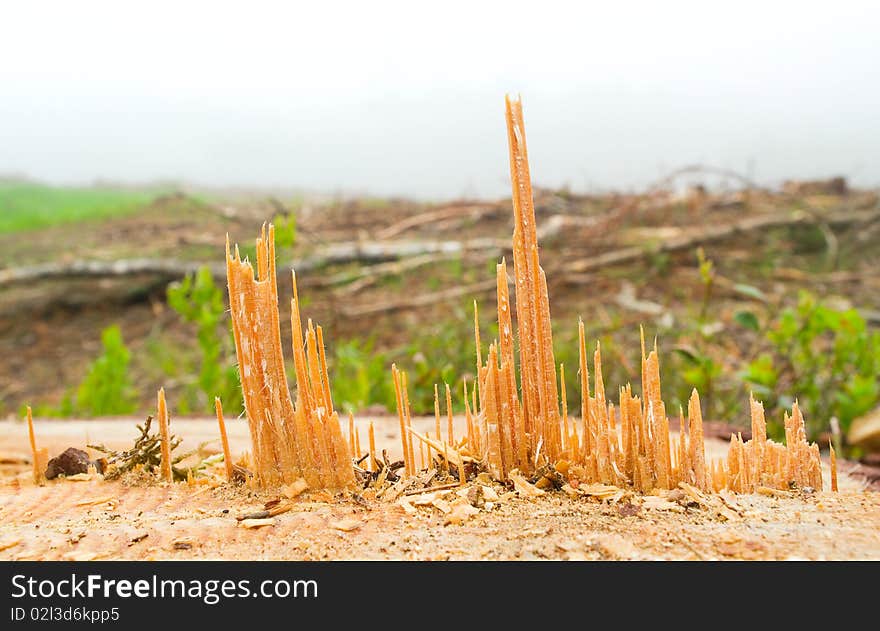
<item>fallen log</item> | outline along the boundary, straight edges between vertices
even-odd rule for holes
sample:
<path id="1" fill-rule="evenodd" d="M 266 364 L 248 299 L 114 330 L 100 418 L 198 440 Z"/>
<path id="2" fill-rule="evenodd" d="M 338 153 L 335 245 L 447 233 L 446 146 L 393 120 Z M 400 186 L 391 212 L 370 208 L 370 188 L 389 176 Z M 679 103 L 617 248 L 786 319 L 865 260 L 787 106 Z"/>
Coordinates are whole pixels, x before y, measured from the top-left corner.
<path id="1" fill-rule="evenodd" d="M 776 228 L 809 225 L 842 226 L 880 220 L 880 208 L 869 209 L 849 210 L 819 215 L 801 211 L 791 214 L 766 214 L 730 223 L 709 225 L 698 229 L 682 230 L 681 234 L 646 246 L 634 246 L 613 250 L 593 257 L 568 262 L 565 273 L 577 274 L 613 265 L 635 261 L 653 253 L 678 251 L 744 234 Z M 445 255 L 475 251 L 499 254 L 509 251 L 509 244 L 498 239 L 479 238 L 463 241 L 434 241 L 418 240 L 396 241 L 360 241 L 332 244 L 316 249 L 307 257 L 291 262 L 290 266 L 301 273 L 329 265 L 351 263 L 373 264 L 420 256 Z M 207 264 L 216 279 L 225 280 L 225 269 L 218 265 L 172 259 L 137 258 L 112 261 L 94 261 L 52 262 L 23 267 L 0 269 L 0 288 L 48 279 L 120 277 L 138 275 L 152 275 L 170 279 L 180 278 Z M 554 216 L 538 229 L 544 238 L 555 236 L 571 228 L 597 228 L 606 226 L 608 217 L 570 217 Z"/>
<path id="2" fill-rule="evenodd" d="M 125 259 L 113 261 L 78 261 L 59 263 L 53 262 L 24 267 L 0 269 L 0 287 L 33 282 L 38 280 L 95 277 L 115 277 L 141 275 L 150 275 L 171 278 L 182 277 L 204 265 L 209 267 L 216 278 L 225 278 L 225 270 L 219 265 L 168 259 Z"/>
<path id="3" fill-rule="evenodd" d="M 356 306 L 344 306 L 340 308 L 341 314 L 346 317 L 356 317 L 436 305 L 446 300 L 464 296 L 470 297 L 494 291 L 497 286 L 496 280 L 492 279 L 469 285 L 456 287 L 442 291 L 427 293 L 382 303 L 374 303 Z"/>
<path id="4" fill-rule="evenodd" d="M 151 275 L 171 279 L 180 278 L 204 266 L 208 267 L 216 279 L 225 280 L 225 268 L 221 265 L 172 259 L 137 258 L 112 261 L 92 261 L 50 262 L 24 267 L 0 269 L 0 287 L 51 279 L 101 277 L 120 277 L 138 275 Z M 336 243 L 317 249 L 307 257 L 291 262 L 290 266 L 302 273 L 328 265 L 351 263 L 381 263 L 409 257 L 432 255 L 451 255 L 470 251 L 493 252 L 499 255 L 507 247 L 506 243 L 491 238 L 482 238 L 462 241 L 403 241 L 381 242 L 373 241 Z"/>
<path id="5" fill-rule="evenodd" d="M 643 246 L 632 246 L 607 252 L 596 256 L 569 262 L 566 266 L 566 271 L 570 273 L 581 273 L 609 266 L 632 262 L 652 254 L 684 250 L 708 243 L 719 241 L 736 236 L 777 228 L 813 225 L 841 226 L 866 223 L 880 220 L 880 207 L 866 210 L 855 210 L 841 211 L 820 216 L 800 211 L 790 214 L 766 214 L 726 224 L 715 224 L 691 230 L 683 230 L 681 235 Z"/>
<path id="6" fill-rule="evenodd" d="M 461 218 L 473 220 L 479 219 L 487 215 L 500 213 L 500 207 L 496 204 L 467 204 L 441 208 L 422 213 L 411 215 L 400 221 L 377 232 L 376 237 L 383 240 L 394 237 L 406 231 L 426 225 Z"/>
<path id="7" fill-rule="evenodd" d="M 384 277 L 395 276 L 429 265 L 446 261 L 460 260 L 458 253 L 447 254 L 442 253 L 440 254 L 419 256 L 367 266 L 327 276 L 313 276 L 304 280 L 303 286 L 316 287 L 331 287 L 345 285 L 337 292 L 341 294 L 354 294 L 376 283 Z"/>

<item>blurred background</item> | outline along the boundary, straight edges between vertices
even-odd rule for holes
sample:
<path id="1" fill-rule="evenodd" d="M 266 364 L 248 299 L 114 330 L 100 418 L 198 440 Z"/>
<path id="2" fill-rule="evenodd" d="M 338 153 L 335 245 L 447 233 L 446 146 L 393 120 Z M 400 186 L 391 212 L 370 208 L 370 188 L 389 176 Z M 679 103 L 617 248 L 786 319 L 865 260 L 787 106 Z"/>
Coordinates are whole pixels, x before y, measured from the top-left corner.
<path id="1" fill-rule="evenodd" d="M 578 414 L 576 319 L 583 316 L 590 340 L 602 340 L 608 388 L 639 380 L 639 324 L 659 343 L 669 411 L 698 387 L 708 416 L 735 429 L 748 427 L 748 392 L 762 399 L 778 430 L 784 409 L 798 396 L 815 439 L 826 440 L 838 426 L 852 456 L 866 456 L 877 438 L 880 360 L 880 70 L 876 44 L 880 8 L 873 2 L 445 3 L 422 8 L 416 3 L 100 2 L 6 3 L 0 10 L 0 402 L 0 417 L 18 417 L 27 402 L 42 416 L 81 418 L 112 415 L 146 416 L 159 386 L 164 386 L 178 415 L 207 415 L 219 393 L 230 416 L 242 409 L 225 304 L 224 235 L 249 252 L 263 220 L 276 224 L 284 320 L 290 291 L 286 269 L 297 266 L 304 313 L 324 324 L 337 406 L 377 415 L 394 402 L 387 377 L 393 360 L 410 371 L 416 413 L 433 411 L 433 383 L 474 377 L 473 300 L 479 301 L 484 341 L 493 339 L 494 265 L 509 250 L 512 225 L 503 100 L 505 92 L 523 96 L 544 267 L 549 281 L 558 361 L 566 363 L 571 413 Z"/>

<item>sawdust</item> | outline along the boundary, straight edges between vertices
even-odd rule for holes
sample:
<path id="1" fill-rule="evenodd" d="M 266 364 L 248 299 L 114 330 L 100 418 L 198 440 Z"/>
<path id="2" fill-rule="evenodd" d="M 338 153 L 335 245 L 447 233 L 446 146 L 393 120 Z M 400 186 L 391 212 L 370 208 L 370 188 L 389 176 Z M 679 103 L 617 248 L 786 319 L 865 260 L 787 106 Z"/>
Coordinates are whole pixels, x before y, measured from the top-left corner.
<path id="1" fill-rule="evenodd" d="M 849 484 L 839 493 L 790 493 L 739 495 L 729 498 L 681 489 L 649 496 L 608 494 L 570 496 L 562 490 L 531 497 L 522 497 L 497 484 L 474 484 L 398 498 L 391 502 L 362 495 L 305 492 L 290 501 L 290 509 L 273 517 L 238 521 L 237 517 L 271 506 L 277 497 L 240 486 L 207 486 L 195 497 L 189 485 L 127 485 L 122 481 L 51 482 L 42 487 L 34 486 L 25 472 L 4 480 L 0 497 L 0 559 L 298 559 L 454 560 L 549 559 L 590 560 L 633 559 L 880 559 L 880 495 Z"/>
<path id="2" fill-rule="evenodd" d="M 644 559 L 880 559 L 880 494 L 864 490 L 860 480 L 841 470 L 839 493 L 809 493 L 762 488 L 750 495 L 716 495 L 680 488 L 645 496 L 610 485 L 575 483 L 528 498 L 482 474 L 462 488 L 428 472 L 378 488 L 370 488 L 354 494 L 304 490 L 287 499 L 280 489 L 270 492 L 226 483 L 222 462 L 206 470 L 210 478 L 196 477 L 192 483 L 157 484 L 155 475 L 136 470 L 109 482 L 98 475 L 74 483 L 60 478 L 35 487 L 28 457 L 27 429 L 22 423 L 0 423 L 0 457 L 10 463 L 0 478 L 0 559 L 110 559 L 477 560 L 561 559 L 578 560 Z M 89 436 L 99 436 L 115 448 L 130 445 L 132 421 L 39 422 L 39 440 L 54 453 L 89 442 Z M 179 420 L 175 423 L 185 442 L 196 444 L 216 434 L 216 420 Z M 271 526 L 243 527 L 238 517 L 283 508 Z M 239 453 L 249 446 L 245 422 L 229 424 L 230 446 Z M 375 425 L 390 442 L 397 439 L 398 419 L 376 419 Z M 706 439 L 707 457 L 726 452 L 726 440 Z M 415 417 L 411 425 L 426 436 L 436 419 Z M 347 532 L 330 525 L 352 519 L 360 526 Z M 456 417 L 456 429 L 464 435 L 465 419 Z"/>

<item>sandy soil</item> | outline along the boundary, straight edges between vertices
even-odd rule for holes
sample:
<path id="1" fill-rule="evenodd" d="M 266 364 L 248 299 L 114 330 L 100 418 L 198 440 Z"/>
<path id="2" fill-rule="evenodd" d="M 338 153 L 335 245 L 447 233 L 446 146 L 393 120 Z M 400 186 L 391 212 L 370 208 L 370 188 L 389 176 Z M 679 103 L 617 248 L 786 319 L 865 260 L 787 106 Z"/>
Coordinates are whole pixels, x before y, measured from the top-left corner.
<path id="1" fill-rule="evenodd" d="M 722 505 L 699 504 L 671 496 L 648 499 L 627 495 L 612 501 L 586 497 L 571 498 L 560 490 L 529 499 L 490 483 L 501 499 L 484 505 L 461 524 L 448 524 L 447 505 L 462 501 L 456 488 L 405 496 L 409 507 L 373 498 L 371 490 L 360 494 L 306 493 L 296 498 L 290 511 L 276 516 L 271 525 L 247 529 L 235 518 L 258 510 L 278 495 L 224 484 L 128 484 L 118 481 L 52 481 L 39 488 L 30 480 L 25 426 L 20 423 L 0 423 L 0 458 L 4 464 L 0 484 L 0 559 L 464 559 L 880 559 L 880 494 L 865 490 L 859 481 L 843 474 L 838 495 L 827 492 L 729 497 Z M 50 422 L 37 422 L 38 441 L 54 455 L 67 446 L 85 446 L 86 438 L 122 448 L 130 443 L 134 426 L 126 421 Z M 209 420 L 176 420 L 174 430 L 186 437 L 185 446 L 216 437 L 215 424 Z M 248 446 L 245 422 L 232 422 L 229 429 L 234 453 Z M 394 419 L 377 421 L 383 443 L 397 437 Z M 709 439 L 710 452 L 724 452 L 722 441 Z M 416 425 L 432 422 L 421 418 Z"/>

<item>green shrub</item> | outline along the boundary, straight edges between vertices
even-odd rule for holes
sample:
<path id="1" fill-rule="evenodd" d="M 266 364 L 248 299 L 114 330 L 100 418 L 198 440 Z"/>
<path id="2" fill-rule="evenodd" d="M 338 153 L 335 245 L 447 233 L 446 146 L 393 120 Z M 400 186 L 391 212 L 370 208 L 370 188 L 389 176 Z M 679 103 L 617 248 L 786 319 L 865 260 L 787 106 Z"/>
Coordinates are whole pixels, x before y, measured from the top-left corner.
<path id="1" fill-rule="evenodd" d="M 746 366 L 742 373 L 742 379 L 764 403 L 768 411 L 768 422 L 773 421 L 777 435 L 782 432 L 781 421 L 783 412 L 796 398 L 804 414 L 811 439 L 828 429 L 830 417 L 837 417 L 843 431 L 848 429 L 853 419 L 873 408 L 880 400 L 880 332 L 869 332 L 864 319 L 856 309 L 839 310 L 822 304 L 815 296 L 803 290 L 796 306 L 783 310 L 766 332 L 766 350 Z"/>
<path id="2" fill-rule="evenodd" d="M 85 377 L 77 388 L 73 401 L 68 395 L 58 411 L 59 415 L 81 414 L 96 416 L 124 414 L 132 413 L 136 408 L 137 397 L 129 379 L 128 370 L 131 357 L 130 352 L 124 343 L 119 326 L 114 325 L 102 330 L 101 337 L 103 350 L 101 355 L 91 364 Z"/>
<path id="3" fill-rule="evenodd" d="M 461 394 L 461 380 L 466 377 L 471 388 L 476 369 L 476 353 L 473 341 L 473 314 L 470 305 L 466 307 L 453 307 L 448 316 L 428 326 L 420 327 L 418 335 L 405 347 L 395 355 L 399 367 L 407 372 L 411 407 L 414 414 L 434 414 L 434 385 L 439 384 L 441 394 L 446 383 L 452 388 L 454 408 L 458 411 L 464 410 Z M 488 332 L 483 329 L 481 336 L 483 358 L 485 362 L 488 344 L 498 338 L 497 324 L 489 320 L 490 312 L 487 308 L 481 320 L 491 322 Z"/>
<path id="4" fill-rule="evenodd" d="M 224 316 L 226 309 L 222 290 L 216 286 L 209 268 L 203 266 L 194 274 L 190 274 L 181 281 L 172 283 L 167 288 L 168 303 L 185 321 L 196 325 L 198 346 L 200 353 L 200 365 L 197 383 L 201 394 L 200 404 L 203 411 L 212 412 L 214 396 L 220 397 L 225 409 L 236 412 L 243 407 L 243 398 L 237 371 L 233 357 L 233 344 L 230 331 L 220 332 L 225 329 Z"/>
<path id="5" fill-rule="evenodd" d="M 742 404 L 742 394 L 740 384 L 735 375 L 736 365 L 730 365 L 726 360 L 728 353 L 724 346 L 717 342 L 717 332 L 722 326 L 714 316 L 713 301 L 716 282 L 716 272 L 714 263 L 701 248 L 696 249 L 697 269 L 701 289 L 698 302 L 688 303 L 687 310 L 689 317 L 681 319 L 678 333 L 679 345 L 672 349 L 670 366 L 662 371 L 664 386 L 673 396 L 672 405 L 667 411 L 670 416 L 679 414 L 678 407 L 687 409 L 687 403 L 694 388 L 699 392 L 704 417 L 712 419 L 735 419 Z M 734 319 L 740 326 L 747 322 L 748 316 L 737 314 Z M 740 290 L 754 297 L 756 289 L 742 285 Z"/>
<path id="6" fill-rule="evenodd" d="M 365 342 L 354 339 L 334 345 L 334 353 L 330 361 L 330 376 L 334 406 L 341 411 L 356 411 L 373 404 L 383 405 L 390 411 L 395 409 L 395 397 L 389 373 L 391 362 L 385 353 L 374 351 L 372 339 Z"/>
<path id="7" fill-rule="evenodd" d="M 273 222 L 275 229 L 275 243 L 278 248 L 291 248 L 295 245 L 297 233 L 296 214 L 292 212 L 287 214 L 279 214 L 274 217 Z"/>

